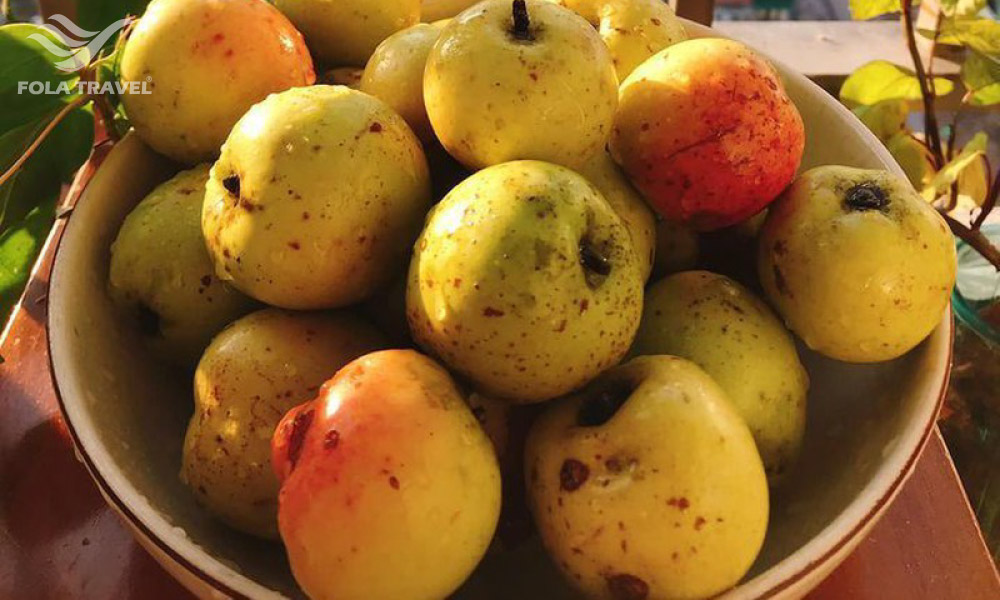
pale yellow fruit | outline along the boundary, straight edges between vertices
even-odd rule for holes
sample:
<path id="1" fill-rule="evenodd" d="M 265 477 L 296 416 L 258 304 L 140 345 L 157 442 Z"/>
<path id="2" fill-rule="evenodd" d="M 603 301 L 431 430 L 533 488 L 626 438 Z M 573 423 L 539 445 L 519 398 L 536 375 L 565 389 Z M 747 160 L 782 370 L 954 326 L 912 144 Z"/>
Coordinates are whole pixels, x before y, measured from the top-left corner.
<path id="1" fill-rule="evenodd" d="M 436 22 L 453 17 L 480 1 L 480 0 L 422 0 L 421 21 L 431 23 Z"/>
<path id="2" fill-rule="evenodd" d="M 827 165 L 804 172 L 771 206 L 759 237 L 758 272 L 763 289 L 788 326 L 813 349 L 832 358 L 850 362 L 875 362 L 896 358 L 919 344 L 938 325 L 949 302 L 956 275 L 956 252 L 953 237 L 941 216 L 913 190 L 908 181 L 886 172 Z"/>
<path id="3" fill-rule="evenodd" d="M 733 280 L 707 271 L 687 271 L 670 276 L 656 283 L 647 290 L 642 321 L 633 346 L 633 353 L 639 355 L 671 354 L 691 360 L 707 372 L 722 388 L 752 432 L 770 481 L 776 484 L 797 458 L 805 432 L 807 397 L 809 378 L 799 359 L 792 336 L 787 332 L 778 318 L 764 302 Z"/>
<path id="4" fill-rule="evenodd" d="M 210 169 L 207 164 L 180 173 L 156 188 L 134 208 L 126 218 L 111 249 L 108 289 L 112 299 L 135 314 L 145 340 L 159 355 L 181 365 L 193 366 L 214 335 L 230 322 L 252 310 L 256 303 L 218 278 L 206 249 L 200 226 L 201 204 Z"/>
<path id="5" fill-rule="evenodd" d="M 427 116 L 423 95 L 423 76 L 427 58 L 443 27 L 438 25 L 419 24 L 396 33 L 385 40 L 376 48 L 364 71 L 359 89 L 382 100 L 403 117 L 418 136 L 426 143 L 434 141 L 434 134 Z"/>
<path id="6" fill-rule="evenodd" d="M 300 34 L 284 16 L 263 0 L 152 0 L 132 32 L 121 57 L 120 76 L 125 87 L 144 86 L 150 93 L 124 93 L 121 98 L 129 120 L 142 139 L 156 151 L 185 164 L 195 164 L 218 156 L 220 147 L 236 121 L 255 103 L 264 99 L 268 94 L 299 86 L 311 85 L 315 80 L 312 61 Z"/>
<path id="7" fill-rule="evenodd" d="M 252 108 L 237 124 L 224 146 L 207 185 L 201 225 L 218 274 L 244 292 L 268 304 L 295 309 L 330 308 L 356 303 L 384 285 L 405 261 L 430 203 L 430 185 L 426 160 L 418 140 L 400 116 L 372 96 L 340 86 L 312 86 L 273 95 Z"/>
<path id="8" fill-rule="evenodd" d="M 605 151 L 596 155 L 578 170 L 603 196 L 623 221 L 629 232 L 637 257 L 640 262 L 644 281 L 648 279 L 652 269 L 656 248 L 656 220 L 654 214 L 620 169 Z"/>
<path id="9" fill-rule="evenodd" d="M 363 66 L 381 41 L 396 32 L 418 23 L 420 19 L 420 0 L 275 0 L 275 5 L 302 32 L 309 47 L 320 62 L 330 66 Z"/>
<path id="10" fill-rule="evenodd" d="M 424 97 L 430 121 L 444 148 L 469 168 L 480 168 L 518 159 L 537 159 L 576 168 L 603 149 L 609 137 L 618 100 L 617 79 L 606 46 L 586 21 L 568 9 L 540 0 L 527 0 L 527 25 L 521 35 L 515 30 L 510 0 L 487 0 L 458 15 L 445 27 L 428 58 L 424 80 Z"/>
<path id="11" fill-rule="evenodd" d="M 497 526 L 501 500 L 500 471 L 492 447 L 448 373 L 432 360 L 412 350 L 392 350 L 368 354 L 345 367 L 324 386 L 319 398 L 288 413 L 275 435 L 273 460 L 282 473 L 279 514 L 280 530 L 293 573 L 306 594 L 316 600 L 434 600 L 447 598 L 469 575 L 485 553 Z"/>
<path id="12" fill-rule="evenodd" d="M 524 403 L 546 400 L 576 389 L 621 359 L 631 342 L 641 313 L 643 280 L 639 260 L 633 249 L 628 229 L 603 197 L 583 177 L 563 167 L 536 161 L 516 161 L 481 170 L 457 186 L 432 210 L 411 261 L 407 291 L 407 317 L 415 340 L 467 377 L 485 394 Z"/>
<path id="13" fill-rule="evenodd" d="M 624 80 L 638 65 L 668 46 L 687 39 L 687 35 L 683 26 L 668 3 L 662 0 L 550 0 L 558 3 L 578 13 L 595 27 L 608 47 L 620 81 Z"/>
<path id="14" fill-rule="evenodd" d="M 186 433 L 180 475 L 202 504 L 231 526 L 259 537 L 278 538 L 277 507 L 278 482 L 271 465 L 271 438 L 279 421 L 288 410 L 318 394 L 320 385 L 351 360 L 385 346 L 382 336 L 369 325 L 349 313 L 296 313 L 267 309 L 252 314 L 236 322 L 214 339 L 202 358 L 194 375 L 195 409 Z"/>
<path id="15" fill-rule="evenodd" d="M 649 355 L 610 370 L 581 391 L 553 405 L 532 427 L 524 452 L 530 506 L 544 544 L 568 580 L 589 598 L 612 600 L 627 598 L 693 599 L 713 597 L 736 584 L 747 572 L 760 550 L 767 528 L 769 499 L 765 476 L 752 436 L 718 385 L 695 364 L 677 357 Z"/>

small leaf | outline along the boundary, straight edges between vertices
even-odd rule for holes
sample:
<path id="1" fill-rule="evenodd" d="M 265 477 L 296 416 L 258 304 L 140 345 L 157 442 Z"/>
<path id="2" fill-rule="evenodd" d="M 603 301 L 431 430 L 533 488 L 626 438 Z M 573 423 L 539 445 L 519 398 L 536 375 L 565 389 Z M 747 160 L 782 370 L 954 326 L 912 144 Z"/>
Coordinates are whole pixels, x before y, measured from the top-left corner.
<path id="1" fill-rule="evenodd" d="M 11 310 L 18 300 L 29 277 L 31 268 L 44 242 L 45 237 L 54 220 L 54 209 L 56 198 L 52 195 L 31 211 L 20 221 L 0 235 L 0 321 L 6 322 Z"/>
<path id="2" fill-rule="evenodd" d="M 61 40 L 45 28 L 29 24 L 0 25 L 0 56 L 4 57 L 0 65 L 0 113 L 0 133 L 28 123 L 54 111 L 77 96 L 75 92 L 76 74 L 60 70 L 55 64 L 64 60 L 69 50 Z M 63 81 L 73 90 L 68 94 L 33 94 L 25 87 L 34 83 L 56 90 Z M 52 53 L 51 47 L 65 54 L 57 55 Z"/>
<path id="3" fill-rule="evenodd" d="M 919 80 L 912 71 L 900 67 L 887 61 L 877 60 L 865 64 L 849 76 L 840 90 L 840 100 L 851 106 L 864 105 L 873 105 L 881 101 L 898 99 L 911 100 L 921 100 Z M 947 95 L 955 86 L 945 78 L 934 78 L 935 95 L 940 96 Z"/>
<path id="4" fill-rule="evenodd" d="M 858 20 L 865 20 L 892 13 L 897 13 L 901 11 L 901 4 L 900 0 L 850 0 L 849 5 L 850 11 L 853 19 Z"/>
<path id="5" fill-rule="evenodd" d="M 885 143 L 904 128 L 909 111 L 906 100 L 890 99 L 868 106 L 857 106 L 852 110 L 855 114 L 877 137 Z"/>
<path id="6" fill-rule="evenodd" d="M 965 169 L 976 168 L 976 163 L 985 157 L 985 150 L 989 140 L 985 133 L 979 132 L 964 146 L 961 152 L 941 169 L 933 178 L 931 182 L 922 192 L 925 198 L 932 200 L 947 192 L 951 185 L 957 181 Z"/>
<path id="7" fill-rule="evenodd" d="M 886 143 L 886 147 L 899 164 L 914 187 L 919 190 L 926 185 L 933 171 L 933 165 L 930 153 L 926 146 L 921 141 L 904 131 L 900 131 L 891 137 Z"/>
<path id="8" fill-rule="evenodd" d="M 63 182 L 67 182 L 88 156 L 93 143 L 94 119 L 89 107 L 75 110 L 68 114 L 18 171 L 0 189 L 0 231 L 8 224 L 20 220 L 43 200 L 57 195 Z M 50 116 L 34 123 L 16 129 L 0 137 L 0 164 L 5 171 L 30 143 L 49 120 Z"/>
<path id="9" fill-rule="evenodd" d="M 988 196 L 990 184 L 990 165 L 986 154 L 978 154 L 978 159 L 974 161 L 966 168 L 960 172 L 957 181 L 957 186 L 960 197 L 966 197 L 977 207 L 982 206 Z"/>
<path id="10" fill-rule="evenodd" d="M 991 60 L 974 51 L 969 51 L 963 64 L 961 74 L 962 81 L 970 96 L 969 103 L 973 105 L 986 106 L 1000 103 L 1000 63 Z"/>
<path id="11" fill-rule="evenodd" d="M 938 41 L 943 44 L 966 46 L 991 59 L 1000 61 L 1000 23 L 990 18 L 977 18 L 973 19 L 950 19 L 943 24 Z"/>

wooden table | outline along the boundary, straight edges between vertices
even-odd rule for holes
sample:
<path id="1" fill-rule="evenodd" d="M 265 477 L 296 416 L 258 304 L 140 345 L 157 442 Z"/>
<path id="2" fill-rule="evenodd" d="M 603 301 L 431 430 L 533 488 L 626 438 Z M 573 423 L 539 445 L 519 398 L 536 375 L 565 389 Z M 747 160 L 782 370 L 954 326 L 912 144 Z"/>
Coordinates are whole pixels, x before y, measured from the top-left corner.
<path id="1" fill-rule="evenodd" d="M 6 362 L 0 365 L 0 598 L 63 599 L 184 599 L 189 595 L 147 555 L 103 501 L 82 465 L 76 459 L 55 399 L 48 364 L 46 324 L 47 316 L 46 291 L 55 240 L 61 234 L 62 222 L 55 228 L 0 350 Z M 941 437 L 935 432 L 908 483 L 882 520 L 854 554 L 810 596 L 810 600 L 982 600 L 1000 598 L 1000 583 Z M 90 174 L 93 162 L 84 169 L 69 194 L 71 198 Z"/>

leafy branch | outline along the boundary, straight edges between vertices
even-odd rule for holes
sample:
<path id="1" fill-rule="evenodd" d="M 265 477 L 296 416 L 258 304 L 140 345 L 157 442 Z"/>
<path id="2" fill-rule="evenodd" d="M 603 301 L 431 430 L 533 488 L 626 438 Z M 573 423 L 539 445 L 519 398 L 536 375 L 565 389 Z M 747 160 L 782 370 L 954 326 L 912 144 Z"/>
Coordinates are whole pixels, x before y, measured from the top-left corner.
<path id="1" fill-rule="evenodd" d="M 976 16 L 985 7 L 985 0 L 940 0 L 933 30 L 918 29 L 913 18 L 914 0 L 850 0 L 854 18 L 865 19 L 898 12 L 913 69 L 875 60 L 863 66 L 846 80 L 840 92 L 841 98 L 886 145 L 913 184 L 940 212 L 953 232 L 1000 270 L 1000 250 L 979 230 L 997 205 L 1000 194 L 1000 171 L 991 178 L 991 167 L 986 156 L 987 136 L 980 131 L 962 148 L 957 148 L 957 134 L 963 111 L 969 106 L 988 106 L 1000 104 L 1000 22 Z M 963 96 L 943 143 L 936 103 L 938 98 L 953 92 L 952 81 L 935 76 L 935 50 L 939 44 L 962 47 L 965 52 L 961 73 Z M 911 131 L 905 125 L 910 101 L 919 101 L 923 108 L 924 130 L 922 135 Z M 931 40 L 926 66 L 917 45 L 918 34 Z"/>

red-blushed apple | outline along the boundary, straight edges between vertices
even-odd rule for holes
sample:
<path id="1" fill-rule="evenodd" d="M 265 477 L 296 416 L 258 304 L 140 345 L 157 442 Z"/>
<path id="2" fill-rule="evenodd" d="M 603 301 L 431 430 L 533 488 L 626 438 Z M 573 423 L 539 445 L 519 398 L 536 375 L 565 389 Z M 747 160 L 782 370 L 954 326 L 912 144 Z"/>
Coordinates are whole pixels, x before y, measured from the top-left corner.
<path id="1" fill-rule="evenodd" d="M 361 600 L 431 600 L 448 596 L 468 577 L 488 548 L 498 521 L 501 496 L 499 467 L 492 445 L 448 373 L 432 360 L 412 350 L 389 350 L 366 355 L 347 365 L 322 387 L 319 397 L 286 413 L 272 440 L 272 462 L 280 481 L 278 523 L 295 579 L 312 599 Z"/>
<path id="2" fill-rule="evenodd" d="M 763 209 L 792 181 L 803 155 L 805 136 L 803 122 L 773 66 L 746 46 L 736 41 L 709 38 L 684 41 L 669 47 L 644 62 L 622 83 L 616 120 L 611 139 L 611 152 L 649 202 L 663 217 L 701 231 L 713 230 L 740 222 Z"/>

